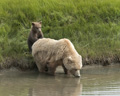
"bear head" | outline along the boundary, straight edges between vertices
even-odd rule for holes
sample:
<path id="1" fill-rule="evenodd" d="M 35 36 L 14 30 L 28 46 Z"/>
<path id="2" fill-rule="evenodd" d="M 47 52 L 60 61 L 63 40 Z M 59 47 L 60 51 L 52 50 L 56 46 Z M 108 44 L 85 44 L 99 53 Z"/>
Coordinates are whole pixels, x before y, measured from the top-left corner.
<path id="1" fill-rule="evenodd" d="M 75 56 L 70 56 L 63 59 L 63 63 L 66 69 L 70 71 L 70 73 L 77 77 L 80 77 L 80 70 L 82 67 L 82 57 L 79 55 L 77 56 L 73 57 Z"/>
<path id="2" fill-rule="evenodd" d="M 37 33 L 40 33 L 41 32 L 42 22 L 42 21 L 38 22 L 32 22 L 32 30 Z"/>

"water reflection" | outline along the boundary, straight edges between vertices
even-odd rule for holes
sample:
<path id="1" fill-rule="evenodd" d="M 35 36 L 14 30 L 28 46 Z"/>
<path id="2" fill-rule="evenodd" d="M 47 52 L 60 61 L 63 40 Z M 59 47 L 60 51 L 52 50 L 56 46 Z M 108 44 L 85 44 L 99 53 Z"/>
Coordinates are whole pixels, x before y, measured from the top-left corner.
<path id="1" fill-rule="evenodd" d="M 82 85 L 80 84 L 80 80 L 79 78 L 67 77 L 66 76 L 62 74 L 58 74 L 56 77 L 43 74 L 39 74 L 35 72 L 36 73 L 24 73 L 24 74 L 19 72 L 13 73 L 15 72 L 5 72 L 7 73 L 2 73 L 4 74 L 0 76 L 0 96 L 79 96 L 81 93 L 82 89 Z"/>
<path id="2" fill-rule="evenodd" d="M 33 89 L 33 93 L 36 93 L 33 95 L 38 96 L 77 96 L 81 94 L 82 87 L 80 83 L 80 79 L 76 78 L 68 78 L 56 76 L 55 78 L 50 76 L 51 77 L 47 76 L 49 77 L 42 77 L 43 78 L 45 79 L 41 79 L 41 76 L 41 75 L 39 76 L 38 77 L 35 84 L 34 85 Z"/>
<path id="3" fill-rule="evenodd" d="M 59 70 L 59 72 L 55 75 L 57 76 L 51 76 L 43 74 L 39 74 L 38 72 L 20 72 L 16 70 L 11 70 L 13 71 L 7 70 L 9 71 L 0 72 L 0 96 L 96 96 L 100 95 L 105 96 L 103 95 L 112 96 L 119 96 L 120 92 L 120 66 L 117 66 L 113 67 L 114 66 L 110 67 L 92 68 L 86 68 L 82 69 L 81 73 L 82 77 L 80 78 L 70 77 L 63 74 L 63 71 Z"/>

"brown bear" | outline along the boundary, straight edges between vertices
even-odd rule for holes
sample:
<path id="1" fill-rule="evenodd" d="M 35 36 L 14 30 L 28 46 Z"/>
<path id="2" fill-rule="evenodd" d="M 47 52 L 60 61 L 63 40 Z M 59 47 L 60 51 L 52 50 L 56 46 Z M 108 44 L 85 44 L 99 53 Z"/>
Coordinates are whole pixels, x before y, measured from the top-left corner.
<path id="1" fill-rule="evenodd" d="M 39 38 L 43 38 L 44 37 L 41 29 L 42 25 L 42 21 L 38 22 L 32 22 L 32 27 L 28 37 L 27 43 L 28 43 L 29 52 L 33 51 L 32 50 L 32 48 L 31 48 L 34 42 L 38 40 Z"/>
<path id="2" fill-rule="evenodd" d="M 67 71 L 75 76 L 79 77 L 80 75 L 80 70 L 82 67 L 82 58 L 75 49 L 73 45 L 70 40 L 66 39 L 54 40 L 55 39 L 46 38 L 42 38 L 44 39 L 40 39 L 35 42 L 32 47 L 32 56 L 33 56 L 37 66 L 40 72 L 45 72 L 46 74 L 46 65 L 48 69 L 48 72 L 47 73 L 54 75 L 55 73 L 56 68 L 60 65 L 61 66 L 63 65 L 64 66 L 64 70 L 65 72 Z"/>

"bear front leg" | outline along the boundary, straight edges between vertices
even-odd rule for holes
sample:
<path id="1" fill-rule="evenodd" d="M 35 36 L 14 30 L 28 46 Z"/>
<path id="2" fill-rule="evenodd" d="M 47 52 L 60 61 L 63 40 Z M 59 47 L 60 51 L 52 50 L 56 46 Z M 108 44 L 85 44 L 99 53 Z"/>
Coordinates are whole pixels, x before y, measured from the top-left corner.
<path id="1" fill-rule="evenodd" d="M 69 74 L 69 72 L 62 63 L 63 70 L 64 68 L 64 73 L 67 74 Z"/>

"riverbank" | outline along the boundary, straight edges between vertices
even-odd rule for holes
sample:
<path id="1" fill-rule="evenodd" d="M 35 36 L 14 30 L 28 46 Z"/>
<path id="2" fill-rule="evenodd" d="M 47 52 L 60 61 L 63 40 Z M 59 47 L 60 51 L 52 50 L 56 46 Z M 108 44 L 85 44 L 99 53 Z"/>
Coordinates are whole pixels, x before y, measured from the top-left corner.
<path id="1" fill-rule="evenodd" d="M 37 70 L 37 67 L 35 63 L 32 58 L 13 58 L 7 57 L 9 58 L 3 58 L 5 59 L 1 62 L 0 63 L 0 70 L 8 69 L 15 68 L 21 71 L 32 70 Z"/>
<path id="2" fill-rule="evenodd" d="M 32 57 L 28 57 L 30 58 L 17 58 L 19 59 L 13 58 L 5 58 L 4 61 L 0 62 L 0 70 L 8 69 L 15 68 L 21 71 L 36 70 L 38 70 L 36 65 Z M 118 57 L 113 57 L 115 58 L 110 57 L 108 58 L 96 58 L 92 59 L 88 58 L 83 58 L 83 68 L 85 67 L 89 67 L 88 66 L 90 67 L 101 66 L 107 66 L 116 65 L 114 64 L 120 65 L 120 58 Z"/>
<path id="3" fill-rule="evenodd" d="M 79 54 L 82 55 L 83 59 L 83 64 L 86 65 L 95 64 L 108 65 L 113 62 L 120 62 L 120 28 L 120 0 L 101 0 L 66 0 L 33 0 L 35 1 L 27 0 L 14 0 L 1 0 L 0 7 L 0 59 L 0 63 L 1 69 L 6 68 L 12 65 L 13 66 L 25 66 L 25 68 L 28 68 L 34 65 L 34 62 L 32 65 L 33 59 L 27 54 L 28 52 L 27 40 L 30 30 L 31 26 L 31 22 L 35 21 L 39 21 L 42 20 L 42 30 L 46 38 L 49 37 L 57 40 L 63 38 L 67 38 L 71 40 Z"/>

